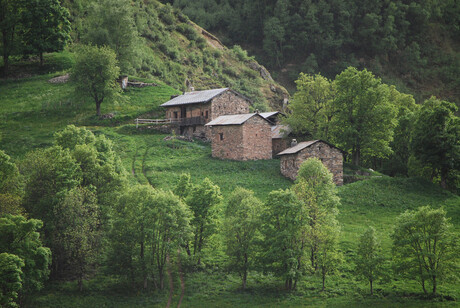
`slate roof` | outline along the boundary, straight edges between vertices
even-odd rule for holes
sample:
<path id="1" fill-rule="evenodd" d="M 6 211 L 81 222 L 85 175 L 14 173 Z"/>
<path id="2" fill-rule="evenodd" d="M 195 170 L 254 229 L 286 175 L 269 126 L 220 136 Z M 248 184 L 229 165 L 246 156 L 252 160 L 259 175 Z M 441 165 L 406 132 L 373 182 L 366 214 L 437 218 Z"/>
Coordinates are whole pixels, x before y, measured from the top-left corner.
<path id="1" fill-rule="evenodd" d="M 227 91 L 231 91 L 240 96 L 248 100 L 250 100 L 239 93 L 232 90 L 228 88 L 221 88 L 219 89 L 215 89 L 200 91 L 187 92 L 172 99 L 167 102 L 159 106 L 163 107 L 167 107 L 180 105 L 200 103 L 204 103 L 209 101 L 221 94 Z"/>
<path id="2" fill-rule="evenodd" d="M 274 111 L 276 112 L 266 112 L 260 113 L 261 116 L 265 118 L 268 118 L 277 114 L 281 114 L 280 113 L 279 111 Z"/>
<path id="3" fill-rule="evenodd" d="M 286 137 L 292 131 L 290 127 L 287 125 L 274 125 L 276 126 L 272 126 L 271 129 L 272 139 L 277 139 Z"/>
<path id="4" fill-rule="evenodd" d="M 228 115 L 220 116 L 206 124 L 204 125 L 207 126 L 212 126 L 233 125 L 240 125 L 242 124 L 251 118 L 256 115 L 267 121 L 267 122 L 271 124 L 271 122 L 259 114 L 257 113 L 248 113 L 250 114 L 246 114 Z"/>
<path id="5" fill-rule="evenodd" d="M 322 140 L 313 140 L 311 141 L 307 141 L 298 143 L 296 146 L 292 147 L 289 148 L 277 154 L 278 155 L 284 155 L 295 154 L 304 149 L 318 142 L 322 142 L 327 144 L 332 147 L 333 147 L 341 151 L 341 152 L 345 152 L 344 151 L 334 146 L 329 143 Z"/>

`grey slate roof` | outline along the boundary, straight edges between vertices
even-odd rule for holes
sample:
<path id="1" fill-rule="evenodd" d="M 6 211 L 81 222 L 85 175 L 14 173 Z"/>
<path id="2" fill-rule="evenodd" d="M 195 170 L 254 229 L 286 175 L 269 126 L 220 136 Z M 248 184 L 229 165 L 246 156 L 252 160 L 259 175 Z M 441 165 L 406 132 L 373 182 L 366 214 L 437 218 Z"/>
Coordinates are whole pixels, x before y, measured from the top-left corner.
<path id="1" fill-rule="evenodd" d="M 271 124 L 271 122 L 266 119 L 259 114 L 255 113 L 250 113 L 248 114 L 227 115 L 221 116 L 204 125 L 207 126 L 211 126 L 232 125 L 240 125 L 242 124 L 251 118 L 256 115 L 267 121 L 267 122 Z"/>
<path id="2" fill-rule="evenodd" d="M 330 146 L 339 150 L 343 153 L 345 152 L 342 149 L 338 148 L 331 144 L 325 141 L 321 140 L 313 140 L 311 141 L 307 141 L 298 143 L 296 146 L 292 147 L 289 148 L 277 154 L 278 155 L 282 155 L 295 154 L 304 149 L 318 142 L 322 142 Z"/>
<path id="3" fill-rule="evenodd" d="M 230 89 L 228 88 L 223 88 L 219 89 L 216 89 L 200 91 L 186 92 L 182 95 L 176 97 L 159 106 L 166 107 L 180 105 L 188 104 L 201 103 L 207 102 L 219 95 Z"/>
<path id="4" fill-rule="evenodd" d="M 272 126 L 271 129 L 272 139 L 284 138 L 292 132 L 292 129 L 287 125 L 274 125 L 276 126 Z"/>
<path id="5" fill-rule="evenodd" d="M 260 113 L 261 116 L 265 118 L 268 118 L 275 115 L 281 113 L 278 111 L 274 111 L 276 112 L 266 112 Z"/>

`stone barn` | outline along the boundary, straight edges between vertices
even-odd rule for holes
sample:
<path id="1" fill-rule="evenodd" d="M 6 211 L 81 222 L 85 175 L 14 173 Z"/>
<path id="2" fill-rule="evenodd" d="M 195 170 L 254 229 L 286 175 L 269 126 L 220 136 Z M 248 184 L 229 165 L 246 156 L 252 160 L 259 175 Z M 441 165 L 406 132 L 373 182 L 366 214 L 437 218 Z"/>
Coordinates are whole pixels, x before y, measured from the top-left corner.
<path id="1" fill-rule="evenodd" d="M 221 116 L 205 125 L 211 128 L 212 156 L 218 158 L 236 160 L 248 160 L 271 159 L 272 155 L 271 123 L 258 113 L 250 113 L 252 114 L 231 115 Z"/>
<path id="2" fill-rule="evenodd" d="M 251 100 L 239 93 L 228 88 L 221 89 L 216 89 L 201 91 L 186 92 L 181 95 L 172 97 L 169 101 L 160 106 L 166 108 L 166 119 L 170 119 L 176 126 L 176 134 L 192 137 L 197 137 L 210 140 L 210 130 L 204 125 L 222 115 L 235 114 L 245 114 L 249 113 L 249 105 Z"/>
<path id="3" fill-rule="evenodd" d="M 290 147 L 292 141 L 288 138 L 291 133 L 291 128 L 287 125 L 275 125 L 271 127 L 272 137 L 272 149 L 273 157 L 274 157 L 279 153 Z"/>
<path id="4" fill-rule="evenodd" d="M 333 180 L 336 185 L 343 185 L 343 151 L 336 147 L 322 140 L 314 140 L 312 141 L 301 142 L 279 153 L 280 158 L 280 168 L 283 175 L 293 180 L 295 180 L 301 164 L 309 158 L 313 158 L 314 157 L 320 159 L 323 163 L 333 175 Z"/>

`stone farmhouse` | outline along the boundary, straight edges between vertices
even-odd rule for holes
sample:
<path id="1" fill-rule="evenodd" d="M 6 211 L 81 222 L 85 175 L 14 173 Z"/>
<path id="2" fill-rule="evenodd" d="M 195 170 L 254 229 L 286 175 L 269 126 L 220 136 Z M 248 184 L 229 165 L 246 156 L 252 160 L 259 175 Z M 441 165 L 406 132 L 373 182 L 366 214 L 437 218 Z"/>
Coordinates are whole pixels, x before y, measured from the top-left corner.
<path id="1" fill-rule="evenodd" d="M 249 104 L 251 100 L 239 93 L 228 88 L 186 92 L 181 95 L 173 97 L 167 102 L 160 106 L 166 108 L 166 119 L 170 119 L 175 125 L 176 134 L 182 135 L 210 140 L 211 138 L 210 130 L 204 125 L 222 115 L 237 114 L 245 114 L 249 113 Z"/>
<path id="2" fill-rule="evenodd" d="M 301 164 L 309 158 L 315 157 L 321 160 L 323 163 L 333 175 L 333 180 L 336 185 L 343 185 L 343 151 L 336 147 L 322 140 L 314 140 L 312 141 L 301 142 L 297 144 L 294 143 L 293 146 L 279 153 L 280 159 L 280 168 L 283 175 L 293 180 L 295 180 Z"/>
<path id="3" fill-rule="evenodd" d="M 251 114 L 229 115 L 221 116 L 205 125 L 211 129 L 212 156 L 216 158 L 238 160 L 247 160 L 272 159 L 272 142 L 271 129 L 272 123 L 268 120 L 258 113 L 249 113 Z"/>

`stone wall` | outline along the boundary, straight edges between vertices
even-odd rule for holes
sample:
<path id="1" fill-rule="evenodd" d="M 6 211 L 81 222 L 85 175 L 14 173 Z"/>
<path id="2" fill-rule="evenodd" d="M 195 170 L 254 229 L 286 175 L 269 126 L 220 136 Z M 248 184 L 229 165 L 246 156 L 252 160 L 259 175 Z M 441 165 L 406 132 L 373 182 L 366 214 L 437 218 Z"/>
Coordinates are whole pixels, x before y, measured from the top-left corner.
<path id="1" fill-rule="evenodd" d="M 243 137 L 244 143 L 245 159 L 249 160 L 268 159 L 272 159 L 272 148 L 271 127 L 269 123 L 265 120 L 258 116 L 253 116 L 243 124 Z"/>
<path id="2" fill-rule="evenodd" d="M 240 160 L 244 160 L 243 125 L 228 125 L 226 126 L 213 126 L 211 129 L 212 155 L 214 157 L 223 159 Z"/>
<path id="3" fill-rule="evenodd" d="M 279 153 L 290 147 L 291 142 L 292 140 L 291 139 L 283 138 L 276 138 L 272 139 L 272 156 L 274 157 Z"/>
<path id="4" fill-rule="evenodd" d="M 271 159 L 272 155 L 271 136 L 271 131 L 269 123 L 260 117 L 255 116 L 250 119 L 241 125 L 232 125 L 214 126 L 211 128 L 212 156 L 218 158 L 236 160 L 248 160 Z"/>
<path id="5" fill-rule="evenodd" d="M 211 109 L 210 119 L 213 120 L 223 115 L 227 115 L 242 114 L 249 113 L 249 102 L 241 96 L 236 94 L 230 90 L 223 93 L 212 100 Z"/>
<path id="6" fill-rule="evenodd" d="M 318 142 L 294 154 L 284 155 L 281 156 L 280 167 L 282 174 L 290 179 L 295 180 L 301 164 L 309 158 L 315 157 L 321 160 L 323 163 L 333 175 L 333 180 L 336 185 L 343 185 L 343 156 L 341 151 L 323 142 Z"/>

